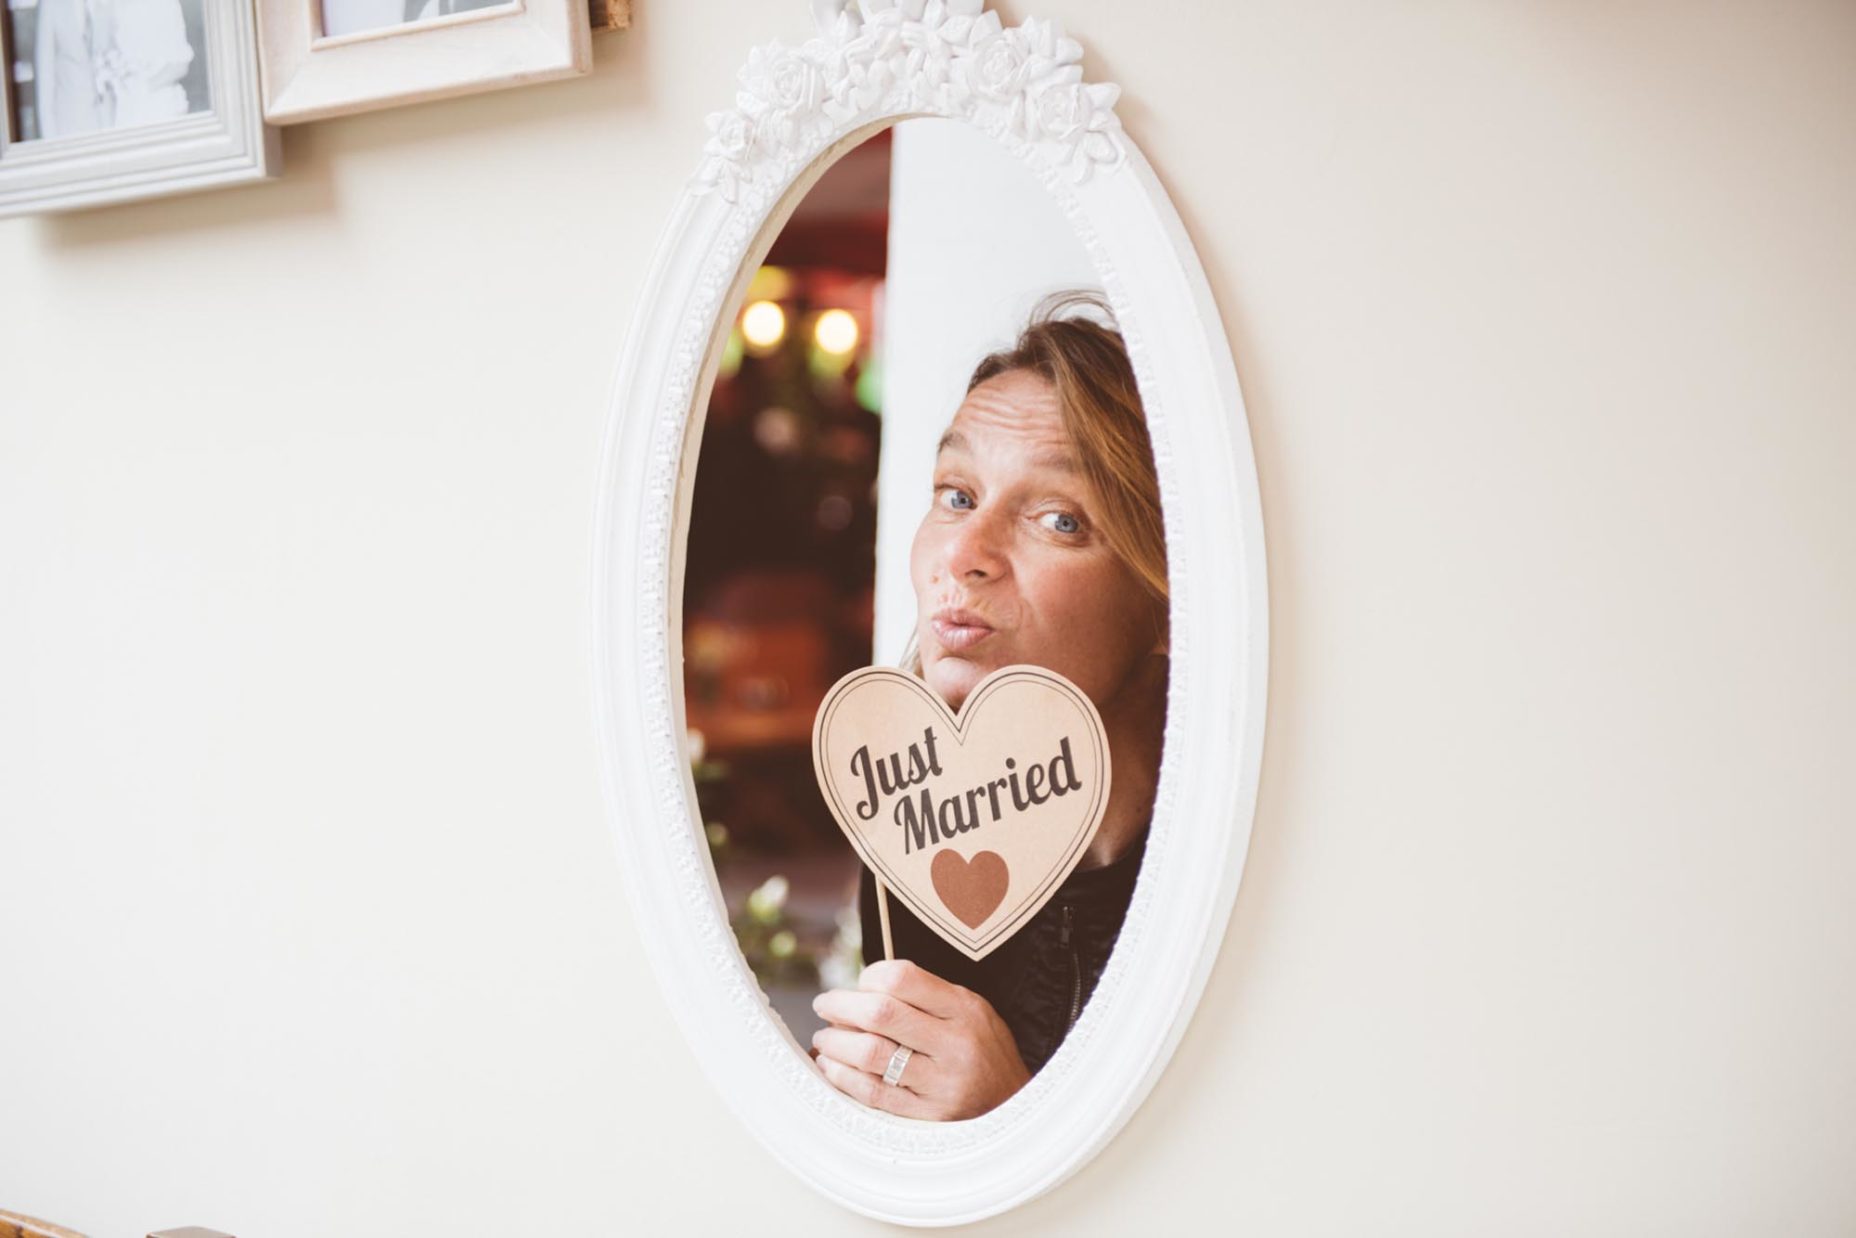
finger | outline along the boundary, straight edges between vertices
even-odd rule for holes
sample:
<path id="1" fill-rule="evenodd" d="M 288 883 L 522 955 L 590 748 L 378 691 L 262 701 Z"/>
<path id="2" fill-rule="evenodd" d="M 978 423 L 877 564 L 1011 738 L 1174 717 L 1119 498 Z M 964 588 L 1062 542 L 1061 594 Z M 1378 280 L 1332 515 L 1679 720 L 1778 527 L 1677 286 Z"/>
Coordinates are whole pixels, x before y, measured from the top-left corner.
<path id="1" fill-rule="evenodd" d="M 818 1054 L 882 1079 L 898 1046 L 893 1040 L 873 1034 L 835 1027 L 827 1027 L 815 1033 L 812 1042 Z M 932 1093 L 936 1069 L 932 1057 L 917 1050 L 907 1059 L 898 1085 L 924 1095 Z"/>
<path id="2" fill-rule="evenodd" d="M 897 998 L 935 1017 L 945 1019 L 957 1017 L 964 1013 L 974 996 L 971 991 L 949 982 L 910 960 L 881 960 L 866 967 L 859 977 L 859 990 L 884 993 Z"/>
<path id="3" fill-rule="evenodd" d="M 938 1112 L 934 1106 L 908 1089 L 885 1084 L 876 1076 L 847 1066 L 822 1053 L 817 1061 L 828 1081 L 840 1091 L 868 1107 L 904 1117 L 931 1118 Z"/>
<path id="4" fill-rule="evenodd" d="M 814 1011 L 826 1022 L 862 1031 L 875 1033 L 920 1051 L 936 1053 L 944 1035 L 946 1023 L 887 993 L 836 989 L 820 994 L 813 1002 Z"/>

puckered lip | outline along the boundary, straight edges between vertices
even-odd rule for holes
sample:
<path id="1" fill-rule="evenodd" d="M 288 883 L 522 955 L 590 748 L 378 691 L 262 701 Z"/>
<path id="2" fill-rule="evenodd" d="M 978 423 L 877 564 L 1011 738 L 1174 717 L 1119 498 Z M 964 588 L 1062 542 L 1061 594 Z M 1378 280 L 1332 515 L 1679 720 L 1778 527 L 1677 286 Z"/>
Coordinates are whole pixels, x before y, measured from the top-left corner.
<path id="1" fill-rule="evenodd" d="M 978 612 L 963 607 L 945 607 L 931 614 L 930 627 L 943 647 L 951 651 L 957 651 L 969 648 L 992 635 L 995 630 L 992 624 Z"/>

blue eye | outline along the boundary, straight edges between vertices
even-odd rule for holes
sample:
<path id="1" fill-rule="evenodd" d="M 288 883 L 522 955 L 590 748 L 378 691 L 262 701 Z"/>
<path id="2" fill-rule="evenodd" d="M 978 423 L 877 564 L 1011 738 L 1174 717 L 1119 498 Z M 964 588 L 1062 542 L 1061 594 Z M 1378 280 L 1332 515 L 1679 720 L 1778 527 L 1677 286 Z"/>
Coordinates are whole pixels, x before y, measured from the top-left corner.
<path id="1" fill-rule="evenodd" d="M 950 508 L 961 511 L 970 510 L 974 505 L 972 497 L 964 491 L 954 487 L 946 487 L 944 491 L 945 501 Z"/>
<path id="2" fill-rule="evenodd" d="M 1047 526 L 1056 532 L 1067 535 L 1080 532 L 1080 522 L 1069 512 L 1059 512 L 1046 513 L 1046 518 L 1049 522 Z"/>

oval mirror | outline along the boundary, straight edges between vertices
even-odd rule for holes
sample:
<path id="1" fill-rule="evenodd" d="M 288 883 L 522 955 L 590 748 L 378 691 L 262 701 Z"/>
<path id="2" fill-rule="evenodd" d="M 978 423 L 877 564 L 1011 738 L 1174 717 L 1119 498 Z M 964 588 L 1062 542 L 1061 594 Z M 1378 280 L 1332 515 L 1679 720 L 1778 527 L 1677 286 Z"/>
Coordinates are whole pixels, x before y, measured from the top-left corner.
<path id="1" fill-rule="evenodd" d="M 594 654 L 611 823 L 644 939 L 686 1035 L 735 1111 L 805 1180 L 856 1210 L 897 1221 L 935 1225 L 981 1217 L 1032 1197 L 1080 1166 L 1133 1112 L 1184 1029 L 1224 932 L 1248 840 L 1260 756 L 1267 641 L 1260 511 L 1246 428 L 1228 348 L 1195 255 L 1156 180 L 1114 118 L 1115 89 L 1082 81 L 1079 45 L 1036 18 L 1010 29 L 977 4 L 879 6 L 824 13 L 817 38 L 750 52 L 735 109 L 712 116 L 701 165 L 673 215 L 622 358 L 608 433 L 596 540 Z M 1059 671 L 1090 696 L 1102 716 L 1115 772 L 1102 824 L 1075 869 L 1011 939 L 978 962 L 952 949 L 873 883 L 827 811 L 812 774 L 812 718 L 834 680 L 870 663 L 905 667 L 954 709 L 983 674 L 1019 662 Z"/>

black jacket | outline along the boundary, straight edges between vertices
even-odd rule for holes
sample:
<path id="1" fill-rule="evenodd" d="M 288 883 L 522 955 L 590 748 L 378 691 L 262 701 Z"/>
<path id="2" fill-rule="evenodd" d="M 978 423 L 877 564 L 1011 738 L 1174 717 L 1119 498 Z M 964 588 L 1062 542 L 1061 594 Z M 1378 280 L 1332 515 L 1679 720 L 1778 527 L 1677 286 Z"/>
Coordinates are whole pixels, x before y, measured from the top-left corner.
<path id="1" fill-rule="evenodd" d="M 988 1000 L 1011 1030 L 1026 1068 L 1035 1073 L 1052 1057 L 1094 990 L 1118 936 L 1134 887 L 1148 835 L 1144 829 L 1135 844 L 1108 866 L 1075 870 L 1044 907 L 1009 940 L 979 962 L 971 961 L 928 929 L 894 896 L 888 900 L 896 957 L 910 960 L 946 980 L 967 987 Z M 873 878 L 866 868 L 860 882 L 860 915 L 865 958 L 873 962 L 883 956 L 882 938 Z"/>

